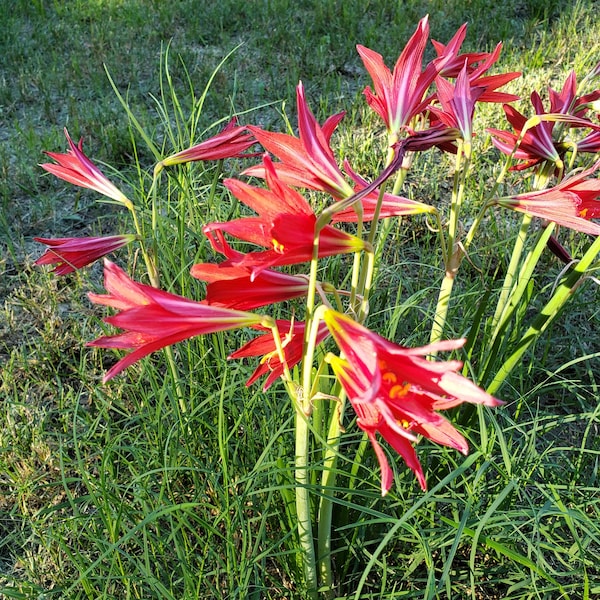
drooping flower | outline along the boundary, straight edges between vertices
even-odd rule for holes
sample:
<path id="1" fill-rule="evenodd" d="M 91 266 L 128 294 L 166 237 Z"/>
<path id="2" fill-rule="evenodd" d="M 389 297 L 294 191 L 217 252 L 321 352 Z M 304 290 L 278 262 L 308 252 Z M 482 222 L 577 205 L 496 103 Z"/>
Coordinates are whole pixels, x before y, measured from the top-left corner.
<path id="1" fill-rule="evenodd" d="M 600 217 L 600 179 L 596 178 L 588 179 L 587 177 L 598 170 L 600 166 L 599 160 L 592 167 L 573 176 L 565 178 L 558 184 L 552 188 L 520 194 L 513 196 L 500 198 L 493 201 L 499 205 L 520 212 L 539 217 L 578 231 L 594 235 L 600 235 L 600 225 L 588 221 Z"/>
<path id="2" fill-rule="evenodd" d="M 78 145 L 74 144 L 65 128 L 64 132 L 70 148 L 67 153 L 44 152 L 57 163 L 46 163 L 39 165 L 44 169 L 59 178 L 78 186 L 94 190 L 128 207 L 132 206 L 130 200 L 111 182 L 102 173 L 82 151 L 83 139 L 79 141 Z"/>
<path id="3" fill-rule="evenodd" d="M 454 448 L 466 455 L 469 446 L 463 436 L 437 411 L 453 407 L 465 402 L 495 406 L 501 403 L 458 373 L 463 364 L 459 361 L 436 362 L 425 359 L 426 354 L 460 348 L 466 340 L 441 341 L 424 347 L 409 349 L 392 343 L 340 313 L 330 309 L 324 312 L 324 320 L 343 355 L 330 358 L 330 363 L 357 415 L 357 423 L 367 434 L 373 446 L 380 465 L 382 478 L 381 487 L 384 496 L 392 485 L 392 472 L 385 454 L 376 437 L 377 432 L 403 457 L 407 465 L 416 475 L 422 489 L 426 488 L 425 476 L 412 444 L 416 439 L 415 434 L 420 434 L 439 444 Z"/>
<path id="4" fill-rule="evenodd" d="M 204 141 L 178 153 L 169 156 L 158 163 L 163 166 L 171 166 L 192 161 L 203 161 L 218 160 L 228 158 L 238 158 L 248 156 L 253 156 L 256 154 L 244 154 L 256 141 L 252 135 L 245 126 L 239 126 L 234 116 L 220 133 Z"/>
<path id="5" fill-rule="evenodd" d="M 426 213 L 433 213 L 436 209 L 433 207 L 415 200 L 385 192 L 378 218 L 382 219 L 399 216 L 405 216 Z M 373 220 L 375 213 L 375 209 L 378 202 L 379 190 L 375 190 L 360 200 L 362 207 L 362 218 L 363 222 L 369 222 Z M 356 211 L 352 206 L 336 213 L 332 218 L 332 222 L 344 222 L 348 223 L 358 221 L 358 216 Z M 369 186 L 368 182 L 353 170 L 347 161 L 344 161 L 344 169 L 355 183 L 355 191 L 359 191 Z"/>
<path id="6" fill-rule="evenodd" d="M 65 275 L 83 267 L 110 253 L 111 253 L 135 240 L 137 236 L 130 234 L 100 237 L 70 238 L 56 238 L 52 239 L 36 237 L 34 241 L 47 245 L 48 249 L 42 256 L 35 261 L 34 265 L 56 265 L 53 271 L 57 275 Z"/>
<path id="7" fill-rule="evenodd" d="M 246 217 L 222 223 L 211 223 L 202 228 L 214 249 L 227 255 L 224 246 L 223 232 L 241 240 L 267 248 L 268 250 L 233 256 L 223 263 L 226 266 L 238 266 L 252 268 L 254 278 L 261 270 L 275 266 L 287 265 L 310 261 L 312 257 L 316 216 L 305 198 L 296 191 L 285 184 L 279 177 L 269 156 L 265 155 L 263 162 L 268 188 L 256 187 L 235 179 L 227 179 L 224 183 L 235 197 L 258 213 L 256 217 Z M 321 230 L 319 240 L 319 257 L 359 251 L 365 248 L 366 243 L 358 238 L 328 225 Z"/>
<path id="8" fill-rule="evenodd" d="M 402 51 L 391 73 L 380 54 L 361 45 L 357 45 L 357 50 L 373 82 L 373 91 L 368 87 L 363 90 L 368 104 L 383 119 L 389 134 L 396 135 L 404 127 L 430 103 L 431 97 L 424 96 L 443 65 L 429 62 L 422 70 L 423 57 L 429 34 L 428 15 L 419 21 L 416 30 Z"/>
<path id="9" fill-rule="evenodd" d="M 337 126 L 346 113 L 343 112 L 333 115 L 326 120 L 321 127 L 307 104 L 302 81 L 297 87 L 297 104 L 299 137 L 283 133 L 266 131 L 259 127 L 247 126 L 258 142 L 270 153 L 280 160 L 274 164 L 278 176 L 284 183 L 296 187 L 324 191 L 339 199 L 352 195 L 353 191 L 340 169 L 330 146 L 330 139 Z M 247 168 L 242 174 L 266 178 L 264 165 Z"/>
<path id="10" fill-rule="evenodd" d="M 284 367 L 282 363 L 272 333 L 268 332 L 255 338 L 230 355 L 228 359 L 238 359 L 248 357 L 262 357 L 259 365 L 247 382 L 247 386 L 251 385 L 266 374 L 263 390 L 267 390 L 284 372 Z M 305 322 L 282 320 L 277 320 L 277 327 L 282 343 L 285 359 L 288 369 L 292 368 L 301 360 L 305 327 Z M 318 331 L 316 343 L 321 343 L 328 335 L 327 327 L 321 323 Z M 255 325 L 255 329 L 266 331 L 265 327 Z"/>
<path id="11" fill-rule="evenodd" d="M 109 336 L 104 336 L 86 345 L 105 348 L 133 349 L 133 351 L 117 362 L 105 375 L 103 381 L 107 381 L 140 359 L 160 349 L 198 335 L 246 327 L 261 323 L 265 317 L 251 313 L 232 310 L 193 301 L 134 281 L 118 266 L 105 259 L 105 272 L 104 285 L 109 294 L 103 295 L 90 293 L 89 298 L 94 303 L 112 307 L 120 311 L 118 314 L 105 318 L 105 322 L 124 330 L 125 333 Z"/>
<path id="12" fill-rule="evenodd" d="M 253 278 L 251 269 L 245 267 L 227 266 L 211 263 L 199 263 L 192 266 L 190 272 L 192 276 L 207 282 L 205 302 L 212 305 L 241 310 L 250 310 L 263 306 L 288 300 L 306 295 L 308 288 L 308 281 L 306 277 L 282 273 L 271 269 L 264 269 Z"/>

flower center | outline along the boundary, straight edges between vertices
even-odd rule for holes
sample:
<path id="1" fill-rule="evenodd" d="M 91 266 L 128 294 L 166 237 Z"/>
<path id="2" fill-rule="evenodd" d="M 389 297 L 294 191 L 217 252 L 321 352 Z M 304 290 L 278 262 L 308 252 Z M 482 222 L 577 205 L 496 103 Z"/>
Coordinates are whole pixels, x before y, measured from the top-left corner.
<path id="1" fill-rule="evenodd" d="M 283 254 L 285 250 L 285 246 L 277 240 L 274 237 L 271 241 L 273 245 L 273 247 L 276 253 Z"/>

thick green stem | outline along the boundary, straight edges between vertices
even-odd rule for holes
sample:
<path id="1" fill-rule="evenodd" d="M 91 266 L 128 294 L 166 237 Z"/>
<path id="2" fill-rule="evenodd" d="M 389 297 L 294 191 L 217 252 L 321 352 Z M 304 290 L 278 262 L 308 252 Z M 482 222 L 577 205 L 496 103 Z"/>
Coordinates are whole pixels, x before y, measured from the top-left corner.
<path id="1" fill-rule="evenodd" d="M 296 401 L 295 436 L 295 448 L 296 512 L 299 542 L 302 553 L 306 591 L 309 598 L 316 600 L 318 596 L 318 586 L 314 542 L 312 530 L 311 507 L 309 489 L 308 458 L 309 450 L 309 431 L 308 418 L 303 409 L 304 396 Z"/>
<path id="2" fill-rule="evenodd" d="M 327 444 L 325 451 L 321 487 L 321 496 L 318 519 L 318 567 L 321 587 L 324 591 L 326 597 L 333 597 L 333 574 L 331 560 L 331 532 L 334 489 L 336 478 L 336 472 L 335 467 L 340 444 L 341 424 L 344 408 L 344 399 L 341 398 L 330 419 Z"/>
<path id="3" fill-rule="evenodd" d="M 440 341 L 442 338 L 445 325 L 447 319 L 447 315 L 455 277 L 453 273 L 447 272 L 441 284 L 432 327 L 430 337 L 430 342 L 433 343 Z"/>
<path id="4" fill-rule="evenodd" d="M 430 341 L 434 343 L 442 339 L 446 321 L 455 278 L 461 263 L 464 252 L 462 246 L 457 242 L 459 227 L 459 217 L 465 191 L 465 183 L 471 157 L 470 142 L 459 143 L 456 159 L 456 164 L 447 235 L 445 249 L 442 246 L 445 264 L 445 274 L 440 289 L 430 336 Z"/>

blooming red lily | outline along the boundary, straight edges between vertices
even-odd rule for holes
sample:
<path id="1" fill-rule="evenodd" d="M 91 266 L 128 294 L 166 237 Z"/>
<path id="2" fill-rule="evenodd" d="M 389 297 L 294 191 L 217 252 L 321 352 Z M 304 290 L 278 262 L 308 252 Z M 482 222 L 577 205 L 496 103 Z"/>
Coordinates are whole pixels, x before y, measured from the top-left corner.
<path id="1" fill-rule="evenodd" d="M 159 165 L 166 166 L 170 166 L 193 161 L 201 161 L 218 160 L 228 158 L 239 158 L 249 156 L 254 156 L 257 154 L 244 154 L 247 149 L 257 142 L 245 126 L 238 126 L 235 116 L 225 127 L 220 133 L 190 148 L 169 156 L 161 161 Z"/>
<path id="2" fill-rule="evenodd" d="M 53 159 L 56 163 L 46 163 L 39 165 L 44 169 L 59 178 L 78 186 L 94 190 L 128 207 L 132 206 L 130 200 L 111 182 L 101 172 L 83 152 L 83 138 L 79 141 L 78 146 L 74 144 L 65 128 L 64 132 L 69 145 L 69 151 L 65 154 L 61 153 L 45 152 L 46 155 Z"/>
<path id="3" fill-rule="evenodd" d="M 395 135 L 429 104 L 433 96 L 425 98 L 426 93 L 442 66 L 431 62 L 422 70 L 423 57 L 429 34 L 428 15 L 419 21 L 416 30 L 400 54 L 392 73 L 386 66 L 380 54 L 361 45 L 356 48 L 373 82 L 374 90 L 367 87 L 364 92 L 368 104 L 384 120 L 389 134 Z"/>
<path id="4" fill-rule="evenodd" d="M 379 219 L 400 216 L 405 216 L 426 213 L 433 213 L 436 209 L 429 205 L 407 198 L 385 192 L 380 208 Z M 378 203 L 379 195 L 379 190 L 375 190 L 360 200 L 362 207 L 362 218 L 363 222 L 368 222 L 372 221 L 375 215 L 375 209 Z M 336 212 L 332 219 L 332 222 L 357 222 L 358 218 L 356 210 L 352 207 Z M 352 169 L 346 160 L 344 163 L 345 170 L 350 176 L 355 183 L 355 192 L 365 188 L 369 185 L 368 182 L 355 172 Z"/>
<path id="5" fill-rule="evenodd" d="M 509 102 L 519 99 L 517 95 L 497 91 L 498 88 L 520 76 L 521 72 L 512 72 L 494 75 L 484 75 L 498 59 L 502 48 L 502 43 L 498 44 L 492 53 L 485 52 L 458 54 L 459 50 L 466 35 L 466 24 L 463 24 L 447 45 L 431 40 L 439 57 L 433 61 L 439 66 L 441 76 L 450 78 L 457 77 L 461 70 L 466 66 L 471 87 L 480 87 L 484 89 L 477 101 L 484 102 Z"/>
<path id="6" fill-rule="evenodd" d="M 267 390 L 284 372 L 284 366 L 281 361 L 273 336 L 269 329 L 269 333 L 258 336 L 230 355 L 228 359 L 235 359 L 258 356 L 262 357 L 259 365 L 247 382 L 247 387 L 266 374 L 267 376 L 262 389 Z M 278 320 L 277 326 L 282 343 L 285 360 L 288 369 L 293 368 L 302 358 L 305 323 L 296 321 Z M 321 343 L 328 335 L 327 327 L 322 323 L 318 329 L 316 344 Z M 266 330 L 263 326 L 256 326 L 255 329 Z"/>
<path id="7" fill-rule="evenodd" d="M 514 158 L 525 162 L 511 166 L 511 170 L 522 170 L 546 162 L 562 168 L 564 156 L 568 149 L 577 143 L 565 143 L 564 134 L 559 138 L 555 136 L 556 132 L 554 126 L 557 121 L 564 123 L 570 128 L 589 128 L 598 132 L 600 126 L 584 117 L 589 102 L 600 97 L 600 90 L 578 98 L 576 94 L 576 82 L 574 73 L 570 73 L 561 91 L 557 92 L 549 87 L 550 107 L 549 113 L 545 110 L 540 96 L 535 90 L 529 98 L 537 116 L 546 116 L 545 120 L 527 129 L 522 137 L 522 133 L 528 120 L 524 115 L 509 105 L 503 105 L 507 119 L 514 129 L 514 133 L 491 128 L 487 130 L 492 136 L 492 143 L 502 152 L 507 155 L 514 153 Z M 595 151 L 596 141 L 593 137 L 590 146 L 586 146 L 586 142 L 576 148 L 580 151 Z M 520 138 L 518 149 L 514 150 Z"/>
<path id="8" fill-rule="evenodd" d="M 34 241 L 42 243 L 49 247 L 43 255 L 35 261 L 34 265 L 56 265 L 53 271 L 57 275 L 65 275 L 83 267 L 135 240 L 137 236 L 130 234 L 101 237 L 69 238 L 58 238 L 52 239 L 36 237 Z"/>
<path id="9" fill-rule="evenodd" d="M 280 162 L 275 163 L 275 168 L 280 179 L 287 184 L 296 187 L 325 191 L 338 199 L 353 195 L 353 190 L 340 170 L 330 145 L 330 139 L 337 126 L 346 113 L 343 112 L 333 115 L 326 120 L 321 127 L 307 104 L 302 81 L 297 87 L 297 104 L 299 137 L 283 133 L 266 131 L 258 127 L 247 126 L 260 144 L 269 152 L 278 158 Z M 265 166 L 255 166 L 243 171 L 244 175 L 266 178 Z"/>
<path id="10" fill-rule="evenodd" d="M 469 446 L 463 436 L 444 418 L 436 411 L 450 408 L 465 402 L 494 406 L 502 404 L 457 372 L 463 367 L 460 361 L 435 362 L 426 359 L 425 355 L 440 351 L 454 350 L 463 346 L 465 339 L 444 341 L 413 349 L 405 348 L 390 342 L 344 315 L 328 308 L 324 314 L 324 319 L 343 356 L 330 358 L 331 365 L 357 414 L 357 423 L 367 434 L 374 448 L 380 465 L 382 478 L 381 485 L 382 494 L 386 495 L 392 484 L 392 472 L 385 455 L 376 438 L 377 432 L 403 457 L 407 465 L 416 475 L 422 489 L 426 489 L 425 476 L 412 444 L 416 439 L 415 434 L 420 434 L 437 443 L 454 448 L 466 454 Z"/>
<path id="11" fill-rule="evenodd" d="M 316 217 L 305 198 L 287 185 L 280 179 L 269 156 L 265 155 L 263 162 L 268 189 L 256 187 L 235 179 L 227 179 L 224 183 L 236 198 L 257 212 L 259 216 L 242 218 L 223 223 L 210 223 L 203 228 L 203 232 L 207 235 L 214 250 L 225 253 L 222 231 L 237 238 L 269 249 L 263 252 L 252 252 L 242 255 L 233 256 L 223 263 L 226 266 L 239 266 L 252 268 L 254 278 L 262 270 L 269 267 L 293 264 L 310 261 L 312 257 Z M 328 225 L 321 230 L 319 238 L 319 257 L 327 256 L 358 251 L 364 249 L 366 243 L 358 238 Z"/>
<path id="12" fill-rule="evenodd" d="M 470 142 L 472 138 L 472 126 L 475 104 L 485 90 L 481 87 L 471 87 L 467 71 L 466 63 L 459 73 L 454 86 L 444 78 L 436 77 L 437 96 L 442 108 L 430 105 L 429 109 L 441 122 L 450 128 L 458 129 L 464 141 Z"/>
<path id="13" fill-rule="evenodd" d="M 248 268 L 210 263 L 199 263 L 192 266 L 190 272 L 192 276 L 207 282 L 205 301 L 209 304 L 240 310 L 248 310 L 306 295 L 308 288 L 308 277 L 282 273 L 271 269 L 265 269 L 252 278 L 252 270 Z"/>
<path id="14" fill-rule="evenodd" d="M 545 219 L 578 231 L 594 235 L 600 235 L 600 225 L 590 222 L 589 219 L 600 218 L 600 178 L 585 179 L 600 168 L 599 160 L 592 167 L 573 176 L 564 179 L 557 185 L 552 188 L 500 198 L 493 201 L 498 205 Z"/>
<path id="15" fill-rule="evenodd" d="M 110 348 L 133 349 L 131 353 L 117 362 L 105 375 L 103 381 L 107 381 L 140 359 L 160 349 L 198 335 L 251 326 L 261 323 L 264 317 L 252 313 L 237 311 L 209 305 L 178 296 L 132 280 L 122 269 L 105 259 L 105 275 L 104 282 L 108 295 L 88 294 L 93 303 L 114 307 L 121 312 L 107 318 L 103 321 L 127 331 L 120 334 L 102 337 L 87 344 L 94 347 Z"/>

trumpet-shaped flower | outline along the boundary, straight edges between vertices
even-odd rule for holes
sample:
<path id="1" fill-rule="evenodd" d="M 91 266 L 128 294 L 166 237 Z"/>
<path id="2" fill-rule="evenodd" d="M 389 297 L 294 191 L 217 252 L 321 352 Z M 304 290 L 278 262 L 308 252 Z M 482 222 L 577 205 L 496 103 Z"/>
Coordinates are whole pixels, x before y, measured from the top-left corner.
<path id="1" fill-rule="evenodd" d="M 495 200 L 496 204 L 524 213 L 539 217 L 578 231 L 594 235 L 600 235 L 600 225 L 590 222 L 589 219 L 600 218 L 600 178 L 585 179 L 600 168 L 599 160 L 592 167 L 573 176 L 564 179 L 557 185 L 551 188 L 502 198 Z"/>
<path id="2" fill-rule="evenodd" d="M 368 105 L 384 120 L 389 134 L 396 135 L 404 127 L 430 103 L 431 98 L 424 96 L 443 65 L 430 62 L 422 71 L 423 57 L 429 34 L 428 15 L 419 21 L 416 30 L 402 51 L 392 71 L 386 66 L 380 54 L 361 45 L 357 45 L 358 52 L 373 82 L 373 91 L 368 86 L 364 91 Z"/>
<path id="3" fill-rule="evenodd" d="M 57 275 L 65 275 L 83 267 L 110 253 L 111 253 L 135 240 L 135 235 L 126 234 L 113 236 L 99 237 L 71 238 L 58 238 L 52 239 L 35 237 L 34 241 L 39 242 L 48 246 L 46 252 L 35 261 L 34 265 L 56 265 L 53 271 Z"/>
<path id="4" fill-rule="evenodd" d="M 105 274 L 104 283 L 108 294 L 102 295 L 90 293 L 89 298 L 94 303 L 112 307 L 120 311 L 117 315 L 106 317 L 104 321 L 126 331 L 125 333 L 109 336 L 104 336 L 87 344 L 94 347 L 129 349 L 134 350 L 117 362 L 105 375 L 103 381 L 107 381 L 140 359 L 160 349 L 198 335 L 251 326 L 261 323 L 265 317 L 251 313 L 232 310 L 190 300 L 134 281 L 119 267 L 105 259 Z"/>
<path id="5" fill-rule="evenodd" d="M 190 272 L 192 276 L 207 282 L 205 301 L 209 304 L 240 310 L 250 310 L 263 306 L 299 297 L 305 295 L 308 289 L 308 281 L 306 277 L 282 273 L 271 269 L 264 269 L 253 278 L 251 269 L 243 267 L 227 266 L 211 263 L 199 263 L 192 266 Z"/>
<path id="6" fill-rule="evenodd" d="M 316 217 L 305 198 L 281 181 L 269 156 L 265 155 L 263 162 L 268 189 L 256 187 L 235 179 L 228 179 L 224 183 L 234 196 L 259 214 L 255 217 L 246 217 L 223 223 L 211 223 L 205 226 L 203 230 L 215 250 L 226 254 L 222 235 L 215 235 L 225 232 L 234 237 L 269 249 L 265 251 L 233 256 L 223 263 L 226 266 L 239 266 L 252 268 L 254 277 L 265 268 L 310 261 L 312 257 Z M 359 251 L 365 248 L 365 242 L 347 233 L 328 225 L 320 231 L 319 242 L 319 257 Z"/>
<path id="7" fill-rule="evenodd" d="M 546 161 L 558 165 L 562 165 L 561 155 L 552 135 L 554 122 L 548 121 L 543 121 L 526 130 L 523 136 L 522 134 L 528 118 L 511 106 L 504 104 L 504 109 L 507 119 L 514 129 L 514 133 L 492 128 L 487 129 L 492 136 L 492 143 L 502 152 L 507 155 L 514 153 L 514 158 L 525 162 L 511 166 L 511 170 L 523 170 Z M 537 115 L 546 114 L 541 99 L 538 93 L 534 91 L 531 95 L 531 102 Z M 520 138 L 518 149 L 514 150 Z"/>
<path id="8" fill-rule="evenodd" d="M 260 144 L 280 161 L 274 165 L 280 179 L 287 184 L 296 187 L 324 191 L 339 199 L 352 195 L 353 190 L 340 170 L 330 145 L 331 136 L 345 113 L 341 112 L 328 118 L 321 127 L 307 104 L 302 83 L 301 81 L 297 87 L 297 104 L 299 137 L 282 133 L 266 131 L 258 127 L 247 126 Z M 242 174 L 266 178 L 264 165 L 251 167 Z"/>
<path id="9" fill-rule="evenodd" d="M 234 117 L 225 127 L 220 133 L 190 148 L 169 156 L 158 163 L 164 166 L 170 166 L 193 161 L 201 161 L 218 160 L 228 158 L 239 158 L 249 156 L 255 156 L 255 154 L 244 154 L 256 141 L 246 127 L 237 125 L 237 119 Z"/>
<path id="10" fill-rule="evenodd" d="M 436 209 L 429 205 L 413 200 L 385 192 L 379 214 L 380 219 L 398 216 L 405 216 L 426 213 L 433 213 Z M 360 200 L 362 207 L 362 218 L 363 222 L 367 222 L 372 221 L 375 215 L 375 209 L 378 202 L 379 190 L 375 190 Z M 356 210 L 352 207 L 336 212 L 331 222 L 355 222 L 359 219 Z M 354 171 L 346 160 L 344 166 L 346 171 L 355 183 L 355 192 L 365 188 L 370 184 Z"/>
<path id="11" fill-rule="evenodd" d="M 272 332 L 268 332 L 255 338 L 231 354 L 228 359 L 262 356 L 260 363 L 245 385 L 249 386 L 262 377 L 266 375 L 263 390 L 268 389 L 284 372 L 284 366 L 279 355 Z M 288 369 L 292 368 L 301 360 L 305 327 L 305 322 L 277 320 L 277 327 L 281 341 L 286 364 Z M 321 343 L 328 335 L 327 327 L 321 323 L 318 331 L 316 343 Z M 256 326 L 255 329 L 266 330 L 263 326 Z"/>
<path id="12" fill-rule="evenodd" d="M 459 73 L 454 86 L 442 77 L 436 77 L 437 96 L 442 108 L 431 106 L 429 108 L 443 124 L 450 128 L 458 129 L 461 133 L 462 139 L 469 143 L 472 138 L 472 125 L 475 106 L 477 101 L 484 92 L 484 88 L 471 86 L 467 71 L 467 64 Z"/>
<path id="13" fill-rule="evenodd" d="M 425 476 L 412 444 L 416 439 L 415 434 L 420 434 L 439 444 L 455 448 L 466 455 L 469 446 L 463 436 L 437 411 L 453 407 L 465 402 L 495 406 L 501 403 L 458 373 L 462 366 L 460 361 L 435 362 L 426 359 L 425 355 L 439 351 L 453 350 L 461 347 L 466 340 L 441 341 L 424 347 L 410 349 L 393 344 L 344 315 L 330 309 L 324 312 L 324 319 L 343 356 L 330 358 L 332 368 L 345 391 L 357 415 L 357 425 L 367 433 L 376 453 L 382 473 L 381 489 L 384 496 L 392 485 L 392 472 L 385 454 L 376 437 L 377 432 L 403 457 L 407 465 L 416 475 L 422 489 L 426 488 Z"/>
<path id="14" fill-rule="evenodd" d="M 83 138 L 76 146 L 72 141 L 66 128 L 64 132 L 69 145 L 69 150 L 66 154 L 62 153 L 44 152 L 56 163 L 46 163 L 39 165 L 44 169 L 59 178 L 78 186 L 94 190 L 128 207 L 132 206 L 130 200 L 111 182 L 101 172 L 83 152 Z"/>

